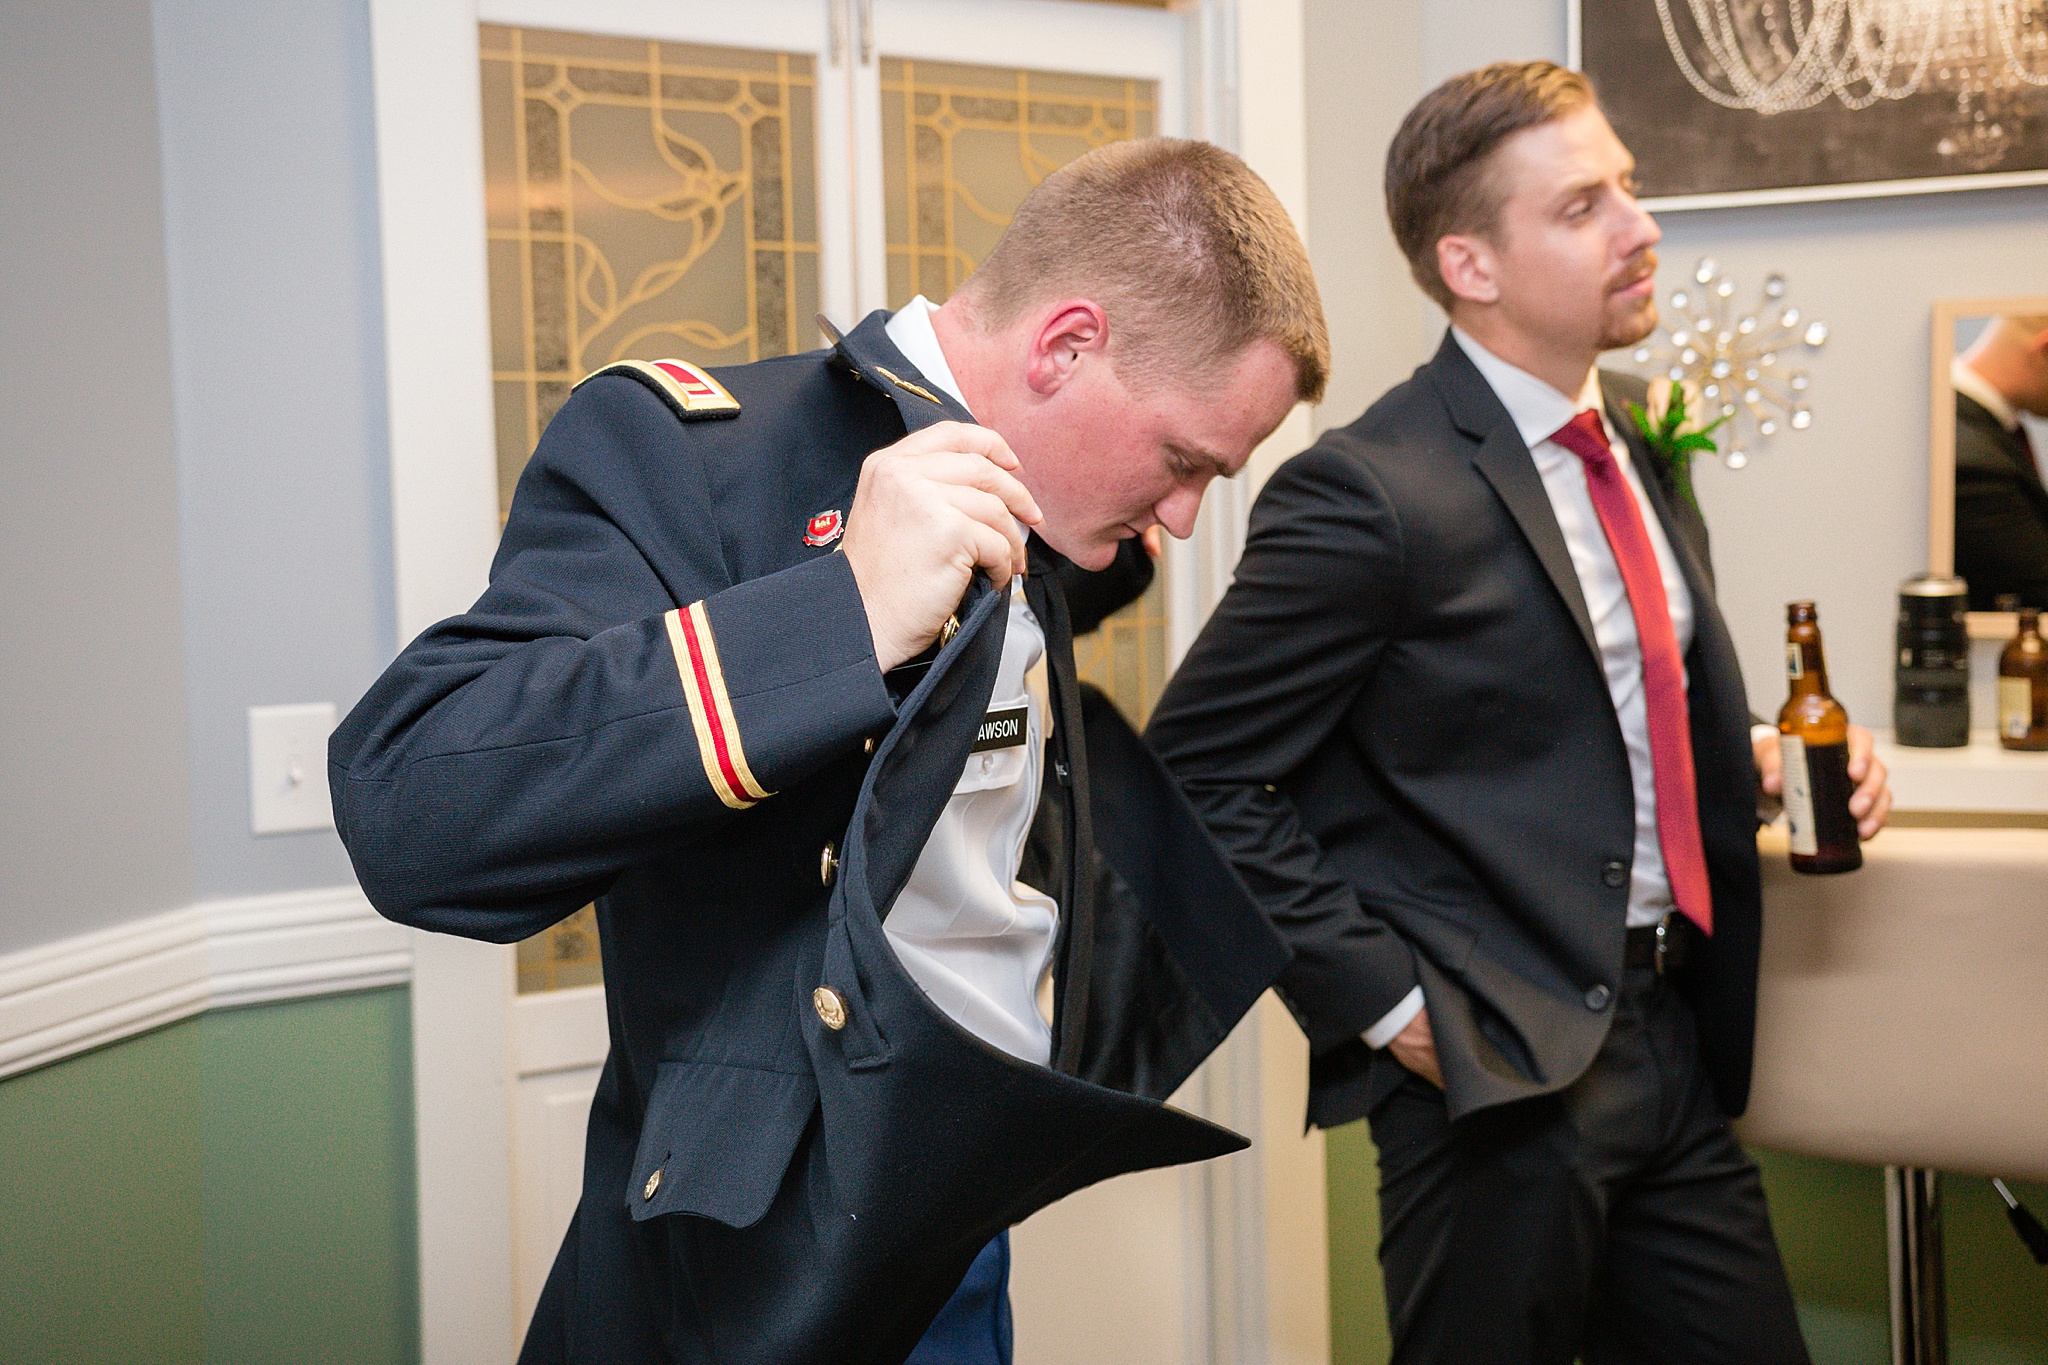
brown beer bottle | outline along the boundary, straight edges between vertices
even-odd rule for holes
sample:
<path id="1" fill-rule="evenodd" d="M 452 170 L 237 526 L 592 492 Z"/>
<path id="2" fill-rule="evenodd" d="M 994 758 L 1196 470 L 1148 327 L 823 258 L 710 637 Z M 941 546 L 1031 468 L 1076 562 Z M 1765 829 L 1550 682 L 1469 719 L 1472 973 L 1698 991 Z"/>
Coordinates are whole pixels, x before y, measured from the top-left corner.
<path id="1" fill-rule="evenodd" d="M 1855 787 L 1848 775 L 1847 714 L 1829 693 L 1817 613 L 1811 601 L 1788 603 L 1787 660 L 1790 694 L 1778 717 L 1784 800 L 1790 826 L 1790 864 L 1795 871 L 1815 874 L 1845 872 L 1863 865 L 1857 825 L 1847 805 Z"/>
<path id="2" fill-rule="evenodd" d="M 1998 722 L 2000 742 L 2006 749 L 2027 751 L 2048 750 L 2048 645 L 2039 633 L 2038 609 L 2020 609 L 2018 633 L 2002 652 L 1999 663 Z"/>

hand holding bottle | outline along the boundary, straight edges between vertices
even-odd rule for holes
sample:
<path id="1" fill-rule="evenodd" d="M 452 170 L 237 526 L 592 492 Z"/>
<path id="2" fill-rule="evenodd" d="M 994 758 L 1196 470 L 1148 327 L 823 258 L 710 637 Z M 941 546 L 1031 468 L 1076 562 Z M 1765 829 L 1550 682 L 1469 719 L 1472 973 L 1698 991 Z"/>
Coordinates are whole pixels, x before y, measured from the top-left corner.
<path id="1" fill-rule="evenodd" d="M 1856 785 L 1849 803 L 1850 813 L 1857 818 L 1859 838 L 1867 841 L 1885 826 L 1893 801 L 1893 795 L 1888 785 L 1888 768 L 1875 754 L 1875 737 L 1870 730 L 1852 723 L 1848 726 L 1849 776 Z M 1753 742 L 1754 757 L 1759 776 L 1759 789 L 1772 798 L 1782 798 L 1782 770 L 1780 736 L 1773 730 L 1759 735 Z"/>

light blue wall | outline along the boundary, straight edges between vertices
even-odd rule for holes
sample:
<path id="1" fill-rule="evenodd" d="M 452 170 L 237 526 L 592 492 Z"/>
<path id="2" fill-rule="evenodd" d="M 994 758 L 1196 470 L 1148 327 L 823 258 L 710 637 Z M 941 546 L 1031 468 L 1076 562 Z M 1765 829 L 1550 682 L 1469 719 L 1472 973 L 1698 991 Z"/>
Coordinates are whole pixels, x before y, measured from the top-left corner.
<path id="1" fill-rule="evenodd" d="M 348 862 L 332 832 L 256 837 L 249 832 L 246 708 L 263 703 L 335 701 L 344 713 L 394 652 L 368 23 L 365 0 L 159 0 L 155 7 L 176 410 L 196 881 L 201 898 L 349 882 Z"/>
<path id="2" fill-rule="evenodd" d="M 170 370 L 158 150 L 147 0 L 107 0 L 87 7 L 60 0 L 12 0 L 0 8 L 0 89 L 7 91 L 8 130 L 0 140 L 0 472 L 0 914 L 0 952 L 121 922 L 189 899 L 192 877 Z"/>
<path id="3" fill-rule="evenodd" d="M 0 409 L 8 413 L 0 519 L 0 606 L 10 639 L 0 669 L 0 952 L 57 940 L 205 898 L 347 883 L 349 866 L 332 833 L 255 837 L 249 831 L 246 708 L 269 702 L 335 701 L 345 711 L 394 651 L 367 4 L 362 0 L 159 0 L 27 1 L 0 8 L 0 67 L 15 119 L 0 155 Z"/>

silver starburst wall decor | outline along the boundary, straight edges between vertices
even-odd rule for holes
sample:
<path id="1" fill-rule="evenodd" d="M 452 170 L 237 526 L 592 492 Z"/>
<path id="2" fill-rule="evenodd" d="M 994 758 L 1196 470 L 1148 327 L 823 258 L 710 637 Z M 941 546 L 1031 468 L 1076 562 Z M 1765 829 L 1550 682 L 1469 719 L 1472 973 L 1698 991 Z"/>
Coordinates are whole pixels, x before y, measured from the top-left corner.
<path id="1" fill-rule="evenodd" d="M 1683 388 L 1687 410 L 1700 428 L 1723 418 L 1712 430 L 1718 455 L 1731 470 L 1746 466 L 1758 440 L 1767 440 L 1783 429 L 1806 430 L 1812 423 L 1812 411 L 1808 403 L 1809 375 L 1799 362 L 1826 343 L 1830 331 L 1825 323 L 1808 319 L 1789 299 L 1785 275 L 1774 271 L 1765 276 L 1757 303 L 1743 310 L 1733 302 L 1738 287 L 1711 256 L 1697 263 L 1690 282 L 1668 295 L 1669 309 L 1658 332 L 1631 352 L 1631 358 L 1658 388 L 1660 382 L 1677 381 Z"/>

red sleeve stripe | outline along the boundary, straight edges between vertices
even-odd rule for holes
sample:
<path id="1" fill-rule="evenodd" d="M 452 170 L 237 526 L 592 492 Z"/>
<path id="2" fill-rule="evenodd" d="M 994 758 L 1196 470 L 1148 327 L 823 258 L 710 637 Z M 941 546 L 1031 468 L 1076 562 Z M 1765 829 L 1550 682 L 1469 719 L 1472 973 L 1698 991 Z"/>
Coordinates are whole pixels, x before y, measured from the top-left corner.
<path id="1" fill-rule="evenodd" d="M 708 619 L 701 602 L 667 614 L 665 620 L 699 746 L 700 758 L 710 785 L 725 805 L 742 810 L 772 795 L 755 779 L 747 763 Z"/>

